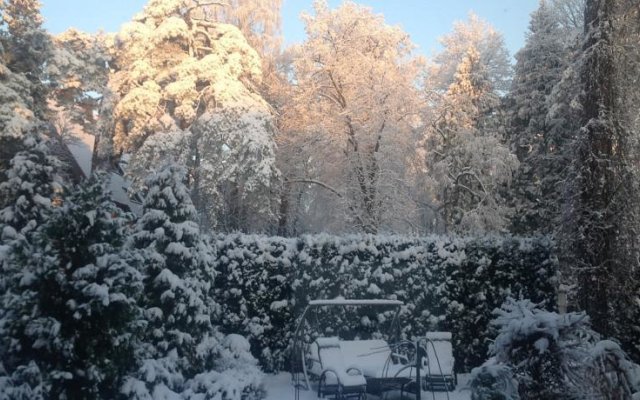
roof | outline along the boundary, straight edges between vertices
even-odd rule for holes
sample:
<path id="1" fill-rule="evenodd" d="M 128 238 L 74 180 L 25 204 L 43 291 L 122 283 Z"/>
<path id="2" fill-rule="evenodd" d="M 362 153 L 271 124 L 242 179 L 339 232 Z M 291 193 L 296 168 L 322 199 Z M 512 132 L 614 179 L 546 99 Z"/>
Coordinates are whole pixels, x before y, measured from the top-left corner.
<path id="1" fill-rule="evenodd" d="M 404 303 L 398 300 L 370 299 L 333 299 L 331 300 L 313 300 L 309 302 L 309 306 L 400 306 L 404 304 Z"/>

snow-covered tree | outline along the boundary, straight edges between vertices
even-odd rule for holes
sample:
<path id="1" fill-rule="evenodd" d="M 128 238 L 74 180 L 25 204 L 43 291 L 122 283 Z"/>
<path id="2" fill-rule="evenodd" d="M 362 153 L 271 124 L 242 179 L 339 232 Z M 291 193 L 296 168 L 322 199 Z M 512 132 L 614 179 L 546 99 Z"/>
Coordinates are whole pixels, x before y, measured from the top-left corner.
<path id="1" fill-rule="evenodd" d="M 123 28 L 116 38 L 114 67 L 118 70 L 111 77 L 109 85 L 116 97 L 113 113 L 113 141 L 116 152 L 133 152 L 130 173 L 140 180 L 150 169 L 171 158 L 189 166 L 196 207 L 204 218 L 205 226 L 225 229 L 261 230 L 270 219 L 275 205 L 271 192 L 278 175 L 275 164 L 272 115 L 268 105 L 255 89 L 261 78 L 262 68 L 259 56 L 236 27 L 214 21 L 209 15 L 209 8 L 218 6 L 191 0 L 152 0 L 134 20 Z M 227 226 L 221 222 L 222 217 L 234 212 L 234 224 Z"/>
<path id="2" fill-rule="evenodd" d="M 262 57 L 267 57 L 279 52 L 280 45 L 281 13 L 282 0 L 231 0 L 223 3 L 219 6 L 212 9 L 215 20 L 233 25 L 239 28 L 252 47 L 258 51 Z"/>
<path id="3" fill-rule="evenodd" d="M 470 47 L 458 66 L 454 80 L 445 94 L 437 97 L 437 102 L 432 107 L 431 125 L 427 127 L 422 145 L 422 155 L 426 168 L 426 180 L 434 202 L 444 221 L 444 229 L 456 232 L 477 232 L 503 230 L 507 225 L 510 212 L 500 192 L 510 183 L 512 174 L 518 164 L 516 158 L 502 142 L 496 126 L 495 115 L 500 100 L 489 77 L 489 73 L 476 48 Z"/>
<path id="4" fill-rule="evenodd" d="M 25 263 L 10 263 L 5 269 L 7 289 L 2 295 L 3 319 L 1 326 L 4 373 L 0 381 L 0 398 L 74 398 L 78 399 L 117 398 L 123 378 L 132 367 L 133 357 L 133 346 L 138 317 L 137 298 L 142 289 L 142 277 L 136 266 L 138 258 L 123 246 L 127 236 L 126 230 L 130 220 L 112 203 L 101 179 L 94 178 L 80 186 L 74 188 L 59 207 L 55 208 L 46 224 L 39 229 L 35 238 L 29 245 L 29 253 Z"/>
<path id="5" fill-rule="evenodd" d="M 631 32 L 625 32 L 622 20 L 630 13 L 633 26 L 638 26 L 637 7 L 628 7 L 629 3 L 619 0 L 594 0 L 587 2 L 585 17 L 585 39 L 582 57 L 583 61 L 579 73 L 581 84 L 582 127 L 577 134 L 574 159 L 571 170 L 569 192 L 571 200 L 561 237 L 565 258 L 565 275 L 576 278 L 578 307 L 587 311 L 593 320 L 594 328 L 607 337 L 615 336 L 621 340 L 627 351 L 632 351 L 635 356 L 640 354 L 637 334 L 630 333 L 639 326 L 636 321 L 638 315 L 637 292 L 639 285 L 637 233 L 640 212 L 637 207 L 640 192 L 637 168 L 640 152 L 637 134 L 631 122 L 637 117 L 637 111 L 628 112 L 629 106 L 634 107 L 635 91 L 625 89 L 631 82 L 620 79 L 622 71 L 629 67 L 635 71 L 631 76 L 638 77 L 637 65 L 629 64 L 628 54 L 633 54 L 634 49 L 623 45 Z"/>
<path id="6" fill-rule="evenodd" d="M 518 156 L 520 166 L 516 174 L 512 195 L 515 211 L 512 229 L 518 233 L 539 232 L 550 233 L 558 220 L 562 199 L 562 164 L 557 162 L 559 157 L 565 149 L 559 147 L 567 143 L 560 143 L 551 131 L 547 118 L 551 104 L 550 98 L 554 88 L 559 84 L 569 64 L 571 52 L 566 42 L 566 33 L 560 22 L 561 18 L 557 9 L 560 1 L 556 1 L 556 7 L 547 1 L 541 1 L 539 8 L 532 15 L 525 47 L 516 54 L 515 76 L 506 102 L 508 117 L 507 134 L 512 151 Z"/>
<path id="7" fill-rule="evenodd" d="M 46 116 L 46 100 L 47 90 L 43 80 L 43 68 L 50 55 L 51 44 L 48 35 L 42 28 L 43 19 L 40 13 L 40 2 L 36 0 L 1 0 L 0 5 L 0 171 L 9 168 L 8 162 L 22 147 L 23 138 L 34 129 L 34 124 L 39 124 Z"/>
<path id="8" fill-rule="evenodd" d="M 480 63 L 485 66 L 488 78 L 492 87 L 496 90 L 504 91 L 508 90 L 511 78 L 511 67 L 508 52 L 502 35 L 491 25 L 474 14 L 470 13 L 467 21 L 459 21 L 454 24 L 452 32 L 439 39 L 444 49 L 436 55 L 430 68 L 427 87 L 436 90 L 445 91 L 454 82 L 458 66 L 466 56 L 469 48 L 473 46 L 479 54 Z"/>
<path id="9" fill-rule="evenodd" d="M 107 93 L 107 86 L 109 71 L 109 63 L 112 57 L 109 53 L 112 37 L 101 33 L 94 35 L 83 33 L 72 28 L 52 38 L 53 47 L 51 57 L 47 63 L 46 74 L 50 91 L 48 100 L 53 122 L 58 134 L 64 139 L 70 140 L 77 139 L 78 133 L 95 135 L 99 132 L 98 116 L 104 98 Z"/>
<path id="10" fill-rule="evenodd" d="M 0 45 L 4 50 L 2 57 L 7 65 L 13 72 L 23 74 L 32 83 L 31 90 L 36 114 L 42 116 L 46 107 L 46 90 L 42 81 L 45 64 L 51 53 L 51 42 L 49 36 L 42 27 L 43 18 L 40 12 L 41 4 L 39 0 L 3 0 L 0 6 L 0 14 L 3 18 L 0 22 L 0 27 L 6 24 L 6 34 L 0 35 Z"/>
<path id="11" fill-rule="evenodd" d="M 0 224 L 0 303 L 0 337 L 4 337 L 6 333 L 6 317 L 10 313 L 4 305 L 4 296 L 11 287 L 12 283 L 10 278 L 11 274 L 16 268 L 20 269 L 28 263 L 36 232 L 51 216 L 56 198 L 60 197 L 62 186 L 56 172 L 60 162 L 49 154 L 46 139 L 39 135 L 34 134 L 26 137 L 21 145 L 25 150 L 17 153 L 11 161 L 9 170 L 2 171 L 5 179 L 0 179 Z M 6 352 L 6 343 L 0 343 L 0 360 Z"/>
<path id="12" fill-rule="evenodd" d="M 147 324 L 137 356 L 141 360 L 138 372 L 129 378 L 122 390 L 132 398 L 155 398 L 164 395 L 184 393 L 185 398 L 198 398 L 196 394 L 205 392 L 214 398 L 221 392 L 229 391 L 229 398 L 240 399 L 244 392 L 249 395 L 260 390 L 260 377 L 255 361 L 247 348 L 229 348 L 225 343 L 233 338 L 226 338 L 216 330 L 212 322 L 218 310 L 212 299 L 212 287 L 214 276 L 212 251 L 202 237 L 196 220 L 197 215 L 186 185 L 186 168 L 175 165 L 168 165 L 146 178 L 147 194 L 144 205 L 144 213 L 137 223 L 132 238 L 132 246 L 142 251 L 144 262 L 143 267 L 145 287 L 142 305 Z M 239 366 L 225 364 L 225 351 L 231 351 L 235 357 L 245 358 L 247 363 L 242 370 L 226 371 Z"/>
<path id="13" fill-rule="evenodd" d="M 304 150 L 306 171 L 300 169 L 296 154 L 284 154 L 293 161 L 285 165 L 288 185 L 307 185 L 307 193 L 324 190 L 298 207 L 305 207 L 307 216 L 318 211 L 319 229 L 354 230 L 369 232 L 391 229 L 406 229 L 410 215 L 399 215 L 398 207 L 410 213 L 405 180 L 408 156 L 412 148 L 412 133 L 418 122 L 417 113 L 418 98 L 415 84 L 421 61 L 411 56 L 413 45 L 406 34 L 400 28 L 387 25 L 381 16 L 373 14 L 370 9 L 348 2 L 332 11 L 325 1 L 315 1 L 314 6 L 315 15 L 303 14 L 307 35 L 305 42 L 291 50 L 294 88 L 290 103 L 284 110 L 285 141 L 293 151 Z M 288 203 L 296 203 L 296 196 L 293 192 Z"/>
<path id="14" fill-rule="evenodd" d="M 0 171 L 5 171 L 10 167 L 9 162 L 13 157 L 21 148 L 24 137 L 32 130 L 33 126 L 37 119 L 34 113 L 34 100 L 32 96 L 33 83 L 26 78 L 24 74 L 15 73 L 5 64 L 4 60 L 0 57 Z M 1 175 L 0 183 L 6 178 Z"/>

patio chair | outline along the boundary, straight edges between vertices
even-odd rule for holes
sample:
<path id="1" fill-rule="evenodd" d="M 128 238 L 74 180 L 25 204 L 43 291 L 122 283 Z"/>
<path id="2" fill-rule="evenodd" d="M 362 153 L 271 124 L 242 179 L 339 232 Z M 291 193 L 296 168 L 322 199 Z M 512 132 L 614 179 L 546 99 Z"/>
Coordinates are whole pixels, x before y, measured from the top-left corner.
<path id="1" fill-rule="evenodd" d="M 366 397 L 366 388 L 367 382 L 360 369 L 354 365 L 346 364 L 338 338 L 334 337 L 320 337 L 315 340 L 310 347 L 310 351 L 308 356 L 309 364 L 309 374 L 318 379 L 318 397 L 322 398 L 326 396 L 339 400 L 349 399 L 362 400 Z"/>
<path id="2" fill-rule="evenodd" d="M 454 370 L 455 359 L 453 355 L 453 350 L 451 342 L 452 336 L 450 332 L 427 332 L 424 343 L 425 348 L 424 367 L 424 374 L 423 383 L 425 388 L 429 390 L 445 390 L 447 391 L 454 390 L 457 384 L 457 377 Z"/>

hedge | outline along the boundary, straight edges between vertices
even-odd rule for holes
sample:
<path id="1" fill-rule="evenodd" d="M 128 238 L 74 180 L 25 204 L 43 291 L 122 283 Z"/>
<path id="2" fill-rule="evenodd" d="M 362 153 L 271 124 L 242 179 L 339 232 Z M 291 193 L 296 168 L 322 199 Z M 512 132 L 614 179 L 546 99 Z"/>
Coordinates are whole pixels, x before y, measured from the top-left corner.
<path id="1" fill-rule="evenodd" d="M 412 338 L 433 330 L 452 331 L 457 370 L 463 372 L 482 364 L 486 357 L 489 337 L 493 337 L 489 323 L 494 309 L 499 307 L 507 297 L 525 298 L 537 302 L 545 302 L 549 309 L 555 307 L 557 262 L 552 241 L 546 237 L 524 238 L 508 236 L 468 237 L 462 238 L 439 236 L 420 237 L 388 236 L 346 236 L 312 235 L 293 239 L 237 234 L 216 237 L 211 241 L 217 252 L 216 299 L 221 306 L 220 323 L 224 332 L 245 334 L 252 345 L 252 351 L 266 371 L 287 369 L 287 352 L 296 322 L 309 300 L 341 297 L 358 299 L 369 298 L 397 299 L 404 302 L 400 316 L 402 338 Z M 376 332 L 378 324 L 388 322 L 389 313 L 372 314 L 370 309 L 356 315 L 324 315 L 328 326 L 337 328 L 323 333 L 363 338 Z"/>

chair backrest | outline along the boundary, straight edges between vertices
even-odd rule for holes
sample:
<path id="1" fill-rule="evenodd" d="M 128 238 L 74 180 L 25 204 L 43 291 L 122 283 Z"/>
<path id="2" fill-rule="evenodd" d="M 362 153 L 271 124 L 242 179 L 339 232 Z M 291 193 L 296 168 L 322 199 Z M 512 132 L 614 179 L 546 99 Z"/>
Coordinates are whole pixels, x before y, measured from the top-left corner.
<path id="1" fill-rule="evenodd" d="M 452 375 L 454 367 L 455 360 L 453 356 L 453 350 L 451 342 L 451 332 L 430 332 L 425 337 L 429 339 L 426 343 L 427 370 L 427 374 L 436 375 L 444 374 L 445 375 Z"/>
<path id="2" fill-rule="evenodd" d="M 331 368 L 340 371 L 345 370 L 345 363 L 339 340 L 335 337 L 322 337 L 316 339 L 315 343 L 317 347 L 318 357 L 323 369 Z"/>

